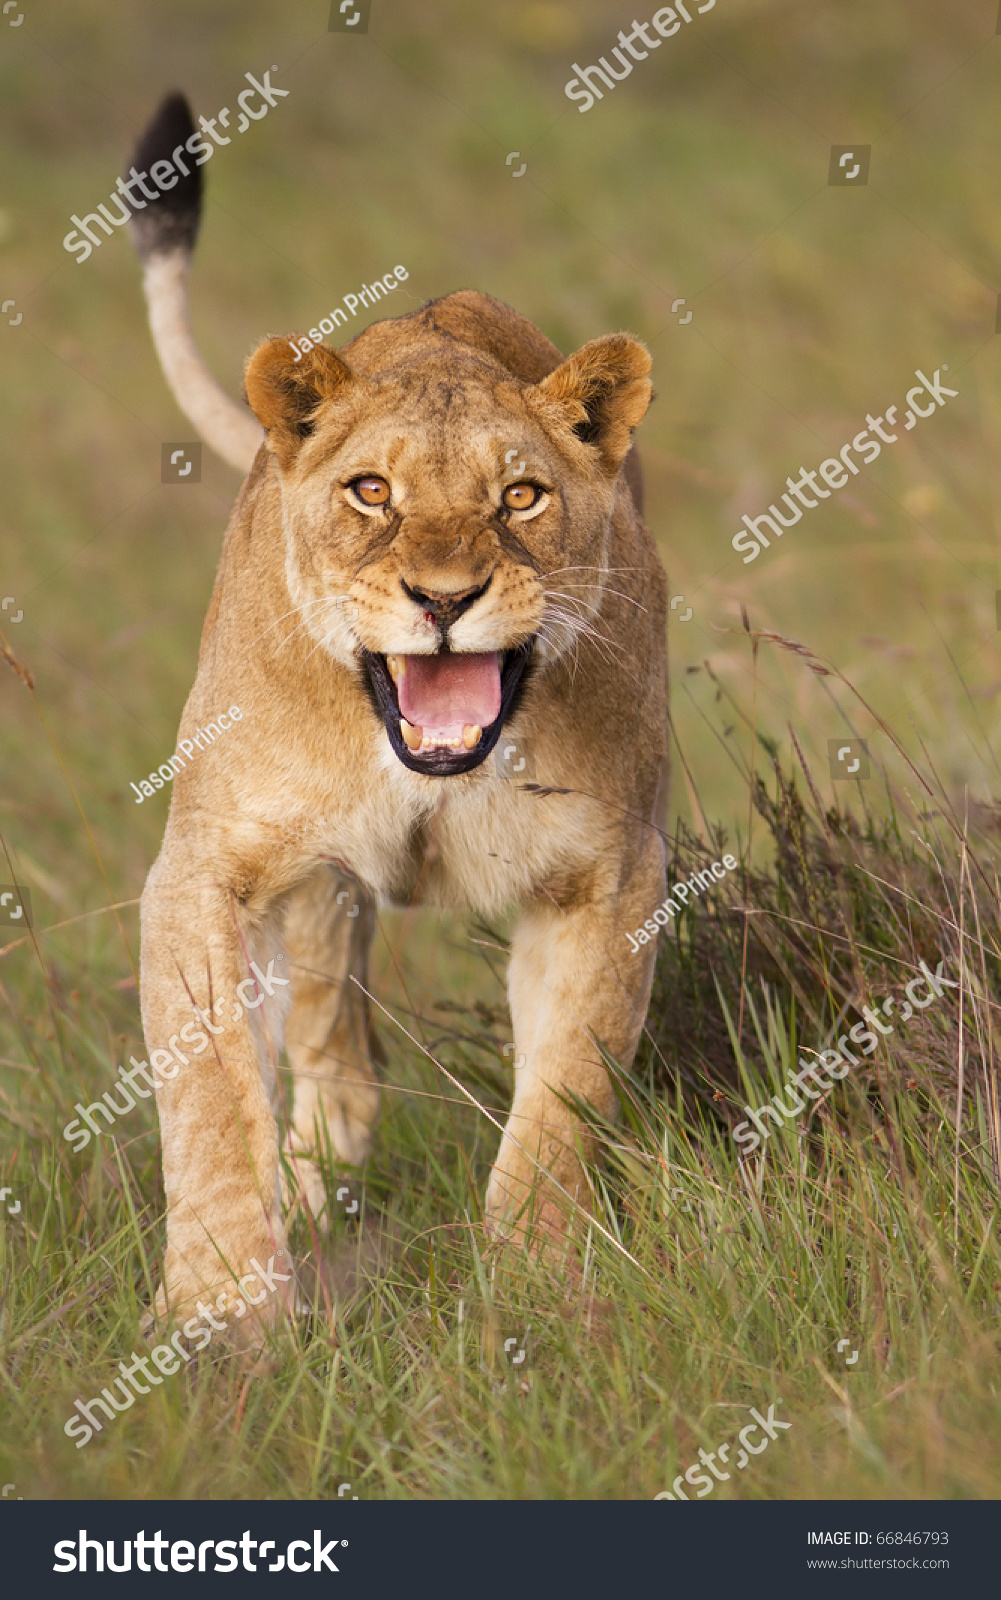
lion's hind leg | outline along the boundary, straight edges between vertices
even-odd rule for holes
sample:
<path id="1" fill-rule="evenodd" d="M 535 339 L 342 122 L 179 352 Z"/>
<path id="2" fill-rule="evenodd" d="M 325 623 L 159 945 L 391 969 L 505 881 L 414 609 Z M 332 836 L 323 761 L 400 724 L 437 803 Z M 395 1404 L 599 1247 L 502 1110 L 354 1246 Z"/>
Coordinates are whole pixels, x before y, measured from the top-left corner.
<path id="1" fill-rule="evenodd" d="M 292 993 L 284 1040 L 293 1075 L 294 1103 L 285 1140 L 285 1157 L 298 1182 L 291 1192 L 286 1177 L 286 1199 L 302 1194 L 324 1231 L 328 1230 L 327 1198 L 320 1165 L 328 1153 L 334 1161 L 361 1166 L 369 1153 L 380 1104 L 380 1093 L 370 1053 L 367 999 L 352 976 L 367 988 L 367 957 L 375 923 L 375 906 L 352 881 L 335 867 L 321 866 L 288 900 L 285 937 L 292 972 Z"/>

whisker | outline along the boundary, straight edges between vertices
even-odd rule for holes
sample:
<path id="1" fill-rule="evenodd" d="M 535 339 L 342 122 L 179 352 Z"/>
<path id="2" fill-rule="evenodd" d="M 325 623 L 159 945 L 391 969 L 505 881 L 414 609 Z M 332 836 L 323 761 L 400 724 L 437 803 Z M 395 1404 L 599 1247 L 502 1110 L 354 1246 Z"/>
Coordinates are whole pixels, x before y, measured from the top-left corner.
<path id="1" fill-rule="evenodd" d="M 303 668 L 314 653 L 321 648 L 325 648 L 335 632 L 337 628 L 331 628 L 309 653 L 304 660 L 302 664 Z"/>
<path id="2" fill-rule="evenodd" d="M 578 614 L 567 614 L 557 605 L 549 604 L 546 609 L 546 614 L 554 620 L 560 621 L 572 631 L 620 650 L 626 648 L 606 635 L 599 633 L 590 622 L 586 621 Z"/>
<path id="3" fill-rule="evenodd" d="M 350 624 L 346 623 L 342 617 L 336 617 L 333 625 L 327 630 L 319 644 L 307 656 L 303 663 L 308 660 L 318 647 L 326 647 L 330 639 L 335 635 L 339 621 L 344 627 L 346 632 L 350 635 Z M 298 632 L 310 628 L 314 618 L 303 619 L 288 635 L 277 648 L 276 655 L 293 639 Z M 323 597 L 320 601 L 308 602 L 312 605 L 333 605 L 335 610 L 346 596 L 341 595 Z"/>
<path id="4" fill-rule="evenodd" d="M 602 574 L 640 572 L 646 570 L 639 568 L 600 567 L 596 565 L 581 565 L 579 566 L 569 566 L 559 569 L 555 569 L 539 575 L 542 579 L 554 577 L 563 572 L 594 572 Z"/>
<path id="5" fill-rule="evenodd" d="M 264 637 L 266 633 L 288 617 L 304 612 L 309 607 L 315 607 L 328 603 L 331 597 L 325 596 L 318 599 L 310 600 L 292 608 L 274 621 L 250 642 L 255 643 Z M 346 596 L 336 596 L 337 600 L 349 598 Z"/>
<path id="6" fill-rule="evenodd" d="M 634 605 L 640 610 L 646 612 L 647 608 L 632 596 L 626 594 L 622 591 L 606 586 L 602 589 L 602 594 L 613 594 Z M 582 584 L 578 585 L 568 583 L 563 586 L 563 589 L 585 588 L 590 586 Z M 547 594 L 554 593 L 562 594 L 563 590 L 543 592 Z M 576 598 L 567 594 L 564 598 L 571 599 Z"/>

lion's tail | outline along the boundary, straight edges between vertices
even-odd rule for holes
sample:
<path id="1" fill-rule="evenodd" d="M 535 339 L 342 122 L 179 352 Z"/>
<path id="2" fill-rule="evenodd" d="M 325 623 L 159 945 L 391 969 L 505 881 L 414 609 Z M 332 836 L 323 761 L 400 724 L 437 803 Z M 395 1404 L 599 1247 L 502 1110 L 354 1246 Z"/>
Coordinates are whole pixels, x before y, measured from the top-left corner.
<path id="1" fill-rule="evenodd" d="M 180 408 L 210 447 L 229 464 L 247 472 L 265 435 L 251 414 L 224 392 L 206 366 L 193 339 L 188 317 L 188 270 L 199 227 L 202 198 L 202 176 L 190 153 L 183 148 L 195 130 L 189 105 L 182 94 L 168 95 L 141 137 L 133 157 L 134 168 L 145 175 L 157 161 L 165 161 L 179 174 L 177 183 L 152 201 L 137 201 L 129 227 L 144 268 L 144 289 L 154 343 L 166 380 Z"/>

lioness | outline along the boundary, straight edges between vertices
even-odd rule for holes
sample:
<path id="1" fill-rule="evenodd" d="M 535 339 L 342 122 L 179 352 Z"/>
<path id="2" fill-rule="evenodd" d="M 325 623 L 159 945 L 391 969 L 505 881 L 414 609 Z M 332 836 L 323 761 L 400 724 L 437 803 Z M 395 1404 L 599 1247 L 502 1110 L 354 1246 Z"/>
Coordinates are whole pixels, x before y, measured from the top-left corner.
<path id="1" fill-rule="evenodd" d="M 294 1114 L 285 1145 L 309 1206 L 323 1216 L 322 1156 L 360 1164 L 369 1152 L 380 1096 L 369 1048 L 366 961 L 377 905 L 466 907 L 488 917 L 518 905 L 508 982 L 517 1060 L 513 1103 L 485 1197 L 487 1223 L 522 1243 L 559 1241 L 590 1209 L 585 1170 L 594 1143 L 566 1102 L 576 1096 L 612 1117 L 617 1102 L 598 1044 L 629 1068 L 649 1004 L 655 945 L 632 954 L 626 935 L 666 893 L 662 824 L 667 792 L 665 575 L 640 513 L 640 479 L 630 440 L 651 399 L 648 351 L 622 332 L 591 341 L 567 359 L 524 317 L 481 292 L 461 291 L 365 329 L 338 352 L 268 337 L 248 360 L 244 388 L 256 422 L 219 389 L 199 358 L 187 324 L 186 278 L 201 211 L 198 169 L 133 217 L 157 352 L 180 406 L 219 455 L 248 472 L 227 530 L 180 737 L 186 738 L 234 703 L 243 717 L 177 772 L 165 837 L 142 896 L 142 1015 L 147 1043 L 166 1080 L 157 1090 L 169 1224 L 164 1272 L 154 1311 L 180 1318 L 208 1291 L 224 1302 L 251 1261 L 289 1268 L 281 1198 L 275 1059 L 284 1040 L 294 1079 Z M 183 146 L 193 127 L 185 100 L 170 96 L 143 137 L 135 161 L 144 170 Z M 533 761 L 540 796 L 491 756 L 502 738 Z M 240 1323 L 240 1338 L 255 1343 L 282 1309 L 278 1296 Z"/>

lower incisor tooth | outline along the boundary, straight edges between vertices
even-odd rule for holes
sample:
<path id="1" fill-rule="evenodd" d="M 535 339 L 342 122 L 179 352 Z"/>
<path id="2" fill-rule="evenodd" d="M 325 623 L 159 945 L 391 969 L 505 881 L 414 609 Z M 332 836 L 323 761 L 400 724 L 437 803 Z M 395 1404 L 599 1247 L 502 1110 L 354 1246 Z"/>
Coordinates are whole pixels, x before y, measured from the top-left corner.
<path id="1" fill-rule="evenodd" d="M 472 750 L 480 740 L 482 733 L 482 728 L 478 725 L 472 725 L 466 724 L 463 729 L 463 743 L 467 750 Z"/>
<path id="2" fill-rule="evenodd" d="M 400 730 L 405 743 L 411 751 L 416 751 L 421 748 L 423 733 L 421 729 L 414 727 L 401 716 L 400 721 Z"/>

